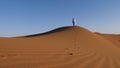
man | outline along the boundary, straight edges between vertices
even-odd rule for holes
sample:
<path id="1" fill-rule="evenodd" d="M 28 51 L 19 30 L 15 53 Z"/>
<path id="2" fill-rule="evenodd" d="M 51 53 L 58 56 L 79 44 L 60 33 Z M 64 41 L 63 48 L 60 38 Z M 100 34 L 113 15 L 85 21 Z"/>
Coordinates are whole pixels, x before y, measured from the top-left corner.
<path id="1" fill-rule="evenodd" d="M 74 27 L 76 22 L 76 19 L 73 18 L 72 21 Z"/>

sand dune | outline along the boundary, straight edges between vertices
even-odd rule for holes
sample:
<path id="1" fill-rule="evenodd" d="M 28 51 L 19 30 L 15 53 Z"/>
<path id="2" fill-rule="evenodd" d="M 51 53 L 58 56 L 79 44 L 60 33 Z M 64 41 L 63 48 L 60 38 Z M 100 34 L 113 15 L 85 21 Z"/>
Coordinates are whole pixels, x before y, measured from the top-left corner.
<path id="1" fill-rule="evenodd" d="M 0 68 L 120 68 L 120 36 L 113 35 L 97 34 L 86 29 L 78 26 L 73 27 L 71 26 L 66 26 L 68 27 L 64 27 L 58 28 L 49 32 L 40 34 L 31 35 L 27 36 L 23 36 L 14 38 L 0 38 Z"/>

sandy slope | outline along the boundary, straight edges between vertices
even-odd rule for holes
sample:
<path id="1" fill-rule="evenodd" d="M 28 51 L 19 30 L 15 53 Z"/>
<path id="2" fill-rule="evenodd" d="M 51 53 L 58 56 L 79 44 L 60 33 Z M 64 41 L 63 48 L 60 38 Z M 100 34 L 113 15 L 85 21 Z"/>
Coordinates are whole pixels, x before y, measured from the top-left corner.
<path id="1" fill-rule="evenodd" d="M 16 38 L 0 38 L 0 68 L 120 68 L 120 48 L 116 46 L 120 45 L 109 40 L 114 40 L 111 36 L 101 35 L 96 34 L 90 31 L 78 26 L 73 27 L 69 26 L 70 27 L 65 27 L 59 28 L 49 32 L 41 34 L 27 36 Z M 118 37 L 114 37 L 115 39 Z"/>
<path id="2" fill-rule="evenodd" d="M 116 45 L 116 46 L 120 48 L 120 35 L 110 34 L 101 34 L 99 35 L 105 38 Z"/>

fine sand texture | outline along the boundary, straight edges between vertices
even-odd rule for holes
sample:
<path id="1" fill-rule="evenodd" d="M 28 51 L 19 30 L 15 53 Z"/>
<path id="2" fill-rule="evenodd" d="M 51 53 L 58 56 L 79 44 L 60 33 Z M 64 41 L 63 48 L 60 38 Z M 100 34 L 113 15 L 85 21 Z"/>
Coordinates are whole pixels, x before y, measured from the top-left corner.
<path id="1" fill-rule="evenodd" d="M 61 27 L 45 33 L 32 35 L 18 37 L 8 38 L 0 38 L 0 68 L 120 68 L 120 35 L 104 34 L 100 34 L 92 32 L 86 29 L 79 26 L 67 26 L 65 27 Z"/>

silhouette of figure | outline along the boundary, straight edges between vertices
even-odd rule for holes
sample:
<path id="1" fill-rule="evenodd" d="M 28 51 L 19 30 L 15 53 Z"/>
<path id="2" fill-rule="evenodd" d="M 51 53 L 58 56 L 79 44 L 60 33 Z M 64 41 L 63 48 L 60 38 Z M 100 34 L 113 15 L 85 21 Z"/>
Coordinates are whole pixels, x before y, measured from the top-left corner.
<path id="1" fill-rule="evenodd" d="M 74 17 L 72 20 L 73 26 L 75 26 L 76 21 Z"/>

